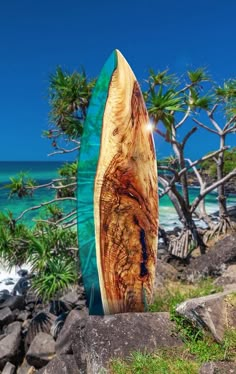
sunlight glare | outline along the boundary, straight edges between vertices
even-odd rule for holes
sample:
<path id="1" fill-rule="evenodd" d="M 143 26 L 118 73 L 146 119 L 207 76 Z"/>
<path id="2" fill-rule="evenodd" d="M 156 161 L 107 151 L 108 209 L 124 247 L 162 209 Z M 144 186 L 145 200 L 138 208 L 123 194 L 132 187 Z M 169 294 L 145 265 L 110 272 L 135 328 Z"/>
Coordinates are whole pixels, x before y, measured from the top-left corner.
<path id="1" fill-rule="evenodd" d="M 147 131 L 152 132 L 154 131 L 154 124 L 150 121 L 149 121 L 146 126 Z"/>

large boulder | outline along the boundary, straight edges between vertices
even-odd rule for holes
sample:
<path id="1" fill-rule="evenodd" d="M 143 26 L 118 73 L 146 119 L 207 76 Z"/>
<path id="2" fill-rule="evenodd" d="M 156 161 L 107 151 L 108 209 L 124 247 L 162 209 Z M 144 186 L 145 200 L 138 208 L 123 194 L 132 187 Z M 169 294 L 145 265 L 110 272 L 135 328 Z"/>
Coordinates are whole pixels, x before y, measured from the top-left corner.
<path id="1" fill-rule="evenodd" d="M 10 323 L 13 322 L 14 318 L 14 316 L 10 308 L 8 307 L 4 307 L 6 308 L 0 309 L 0 327 L 1 327 Z"/>
<path id="2" fill-rule="evenodd" d="M 223 340 L 226 329 L 231 326 L 235 326 L 236 322 L 236 304 L 234 300 L 234 292 L 236 292 L 236 286 L 235 289 L 219 293 L 198 298 L 191 299 L 187 300 L 179 305 L 176 309 L 177 313 L 178 313 L 190 321 L 197 325 L 206 329 L 211 332 L 216 341 L 220 342 Z"/>
<path id="3" fill-rule="evenodd" d="M 29 348 L 26 354 L 26 359 L 29 365 L 33 366 L 38 369 L 41 368 L 47 364 L 55 355 L 55 342 L 51 335 L 44 333 L 41 332 L 36 335 Z"/>
<path id="4" fill-rule="evenodd" d="M 7 362 L 13 363 L 14 364 L 18 363 L 19 358 L 21 353 L 21 323 L 19 322 L 14 322 L 6 327 L 6 336 L 1 340 L 0 349 L 0 369 L 4 369 L 3 368 Z"/>
<path id="5" fill-rule="evenodd" d="M 190 264 L 182 274 L 182 278 L 193 282 L 196 280 L 209 276 L 220 276 L 230 264 L 236 263 L 236 234 L 232 235 L 228 235 L 223 239 L 218 241 L 213 248 L 206 253 L 196 258 L 192 259 Z"/>
<path id="6" fill-rule="evenodd" d="M 19 295 L 15 296 L 12 296 L 8 298 L 2 303 L 0 303 L 0 309 L 2 309 L 6 307 L 8 307 L 12 310 L 16 309 L 21 310 L 23 310 L 25 306 L 25 301 L 23 296 Z"/>
<path id="7" fill-rule="evenodd" d="M 183 345 L 181 339 L 177 336 L 173 334 L 174 326 L 170 319 L 169 313 L 125 313 L 106 316 L 89 316 L 75 325 L 73 325 L 72 347 L 76 362 L 82 373 L 96 374 L 103 370 L 106 370 L 109 364 L 109 360 L 115 357 L 119 357 L 124 358 L 128 356 L 134 351 L 153 352 L 159 347 L 171 347 Z"/>
<path id="8" fill-rule="evenodd" d="M 72 354 L 72 342 L 71 338 L 72 332 L 74 328 L 74 325 L 86 317 L 88 314 L 87 310 L 81 311 L 76 310 L 72 310 L 67 317 L 63 327 L 56 341 L 56 346 L 55 344 L 56 349 L 56 353 L 59 355 L 64 354 Z"/>
<path id="9" fill-rule="evenodd" d="M 76 364 L 76 363 L 75 359 L 73 355 L 62 355 L 58 357 L 56 357 L 45 367 L 39 370 L 37 374 L 76 374 L 80 373 L 80 372 Z"/>

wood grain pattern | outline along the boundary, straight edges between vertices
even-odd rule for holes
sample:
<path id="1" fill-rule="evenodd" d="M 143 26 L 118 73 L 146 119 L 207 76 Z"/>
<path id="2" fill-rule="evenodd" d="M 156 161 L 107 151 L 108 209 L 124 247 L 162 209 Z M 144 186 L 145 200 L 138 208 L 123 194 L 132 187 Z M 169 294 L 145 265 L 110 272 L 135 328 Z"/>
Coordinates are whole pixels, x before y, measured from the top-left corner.
<path id="1" fill-rule="evenodd" d="M 141 92 L 135 77 L 124 57 L 117 51 L 118 64 L 111 81 L 103 119 L 100 154 L 95 181 L 94 196 L 94 209 L 96 244 L 96 251 L 100 286 L 104 312 L 106 314 L 125 312 L 144 311 L 145 298 L 148 303 L 151 298 L 153 289 L 157 251 L 157 232 L 158 228 L 157 217 L 157 174 L 155 154 L 152 135 L 147 128 L 148 116 Z"/>

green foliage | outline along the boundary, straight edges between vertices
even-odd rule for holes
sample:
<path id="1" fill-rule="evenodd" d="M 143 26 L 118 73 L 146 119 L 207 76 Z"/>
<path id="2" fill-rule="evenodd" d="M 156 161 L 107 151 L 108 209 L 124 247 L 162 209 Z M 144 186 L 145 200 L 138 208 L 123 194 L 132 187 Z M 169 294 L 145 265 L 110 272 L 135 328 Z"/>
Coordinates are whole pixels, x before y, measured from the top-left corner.
<path id="1" fill-rule="evenodd" d="M 39 272 L 32 282 L 32 287 L 36 292 L 37 295 L 41 297 L 43 301 L 47 301 L 62 293 L 66 289 L 72 284 L 75 284 L 78 277 L 76 266 L 76 260 L 70 257 L 66 259 L 62 257 L 55 257 L 49 259 L 46 265 L 43 270 Z"/>
<path id="2" fill-rule="evenodd" d="M 186 357 L 177 357 L 176 349 L 171 352 L 164 351 L 159 351 L 155 354 L 147 354 L 136 352 L 132 354 L 127 362 L 120 360 L 114 360 L 112 363 L 112 374 L 154 374 L 158 373 L 163 374 L 190 374 L 198 373 L 199 368 L 199 364 L 195 362 L 190 360 Z"/>
<path id="3" fill-rule="evenodd" d="M 171 136 L 171 126 L 174 121 L 174 115 L 173 117 L 174 112 L 179 112 L 183 111 L 184 102 L 183 101 L 183 97 L 178 94 L 173 87 L 164 90 L 163 86 L 161 84 L 157 90 L 156 87 L 150 86 L 147 94 L 146 95 L 146 102 L 149 115 L 152 120 L 157 124 L 160 120 L 166 127 L 167 131 Z"/>
<path id="4" fill-rule="evenodd" d="M 236 168 L 236 147 L 233 147 L 233 148 L 224 152 L 224 166 L 223 171 L 224 175 L 228 174 Z M 217 170 L 215 161 L 211 159 L 209 159 L 207 160 L 202 162 L 201 165 L 202 169 L 204 173 L 211 176 L 211 177 L 215 177 L 216 175 Z"/>
<path id="5" fill-rule="evenodd" d="M 27 253 L 25 249 L 27 242 L 26 238 L 28 237 L 29 229 L 24 225 L 20 223 L 18 224 L 15 223 L 12 213 L 10 211 L 7 215 L 0 212 L 0 261 L 4 262 L 8 269 L 10 269 L 16 265 L 21 265 L 27 261 Z"/>
<path id="6" fill-rule="evenodd" d="M 32 194 L 33 188 L 35 185 L 35 181 L 31 178 L 27 176 L 27 173 L 23 172 L 19 173 L 16 177 L 10 177 L 10 181 L 12 182 L 2 187 L 10 190 L 9 195 L 10 198 L 15 195 L 16 195 L 20 198 L 22 198 L 26 196 L 31 196 Z"/>
<path id="7" fill-rule="evenodd" d="M 154 312 L 166 311 L 172 313 L 175 311 L 176 306 L 185 300 L 196 297 L 200 297 L 208 295 L 217 292 L 219 292 L 223 289 L 220 287 L 216 287 L 213 283 L 212 278 L 206 278 L 194 285 L 187 285 L 183 283 L 176 282 L 166 286 L 164 290 L 155 295 L 155 298 L 153 304 L 149 305 L 149 311 Z"/>
<path id="8" fill-rule="evenodd" d="M 95 80 L 89 80 L 87 77 L 85 72 L 83 70 L 81 73 L 75 72 L 71 74 L 64 72 L 59 66 L 55 73 L 51 76 L 50 80 L 49 93 L 51 109 L 50 117 L 52 122 L 56 127 L 56 129 L 71 138 L 77 138 L 82 134 L 83 124 L 87 111 L 88 106 Z M 50 139 L 54 135 L 53 131 L 49 131 L 47 135 Z"/>
<path id="9" fill-rule="evenodd" d="M 147 81 L 152 88 L 153 86 L 153 88 L 159 85 L 172 85 L 177 84 L 177 77 L 173 74 L 168 74 L 168 71 L 170 70 L 167 69 L 163 71 L 158 71 L 156 74 L 155 71 L 153 69 L 149 69 L 149 77 Z"/>
<path id="10" fill-rule="evenodd" d="M 236 329 L 226 331 L 224 340 L 222 344 L 218 344 L 208 337 L 201 338 L 187 341 L 182 348 L 161 349 L 152 354 L 136 352 L 130 355 L 126 361 L 119 359 L 112 360 L 111 365 L 112 374 L 133 374 L 142 373 L 153 374 L 157 373 L 170 374 L 180 374 L 184 373 L 189 374 L 197 374 L 202 363 L 212 361 L 235 361 L 236 357 L 236 353 L 235 349 L 236 345 Z"/>
<path id="11" fill-rule="evenodd" d="M 187 71 L 188 79 L 189 77 L 190 82 L 195 84 L 198 83 L 205 81 L 209 81 L 210 78 L 207 73 L 205 68 L 200 67 L 195 70 L 193 70 Z"/>
<path id="12" fill-rule="evenodd" d="M 13 219 L 11 213 L 7 216 L 0 212 L 0 260 L 6 267 L 10 269 L 14 266 L 28 263 L 31 267 L 32 272 L 35 276 L 32 282 L 32 286 L 40 297 L 45 301 L 55 296 L 58 292 L 63 290 L 76 282 L 78 271 L 78 267 L 77 246 L 77 235 L 75 231 L 58 227 L 53 225 L 38 223 L 35 228 L 31 230 L 21 223 L 16 223 Z"/>
<path id="13" fill-rule="evenodd" d="M 199 362 L 218 361 L 223 360 L 224 358 L 225 352 L 222 346 L 219 344 L 213 341 L 209 338 L 204 338 L 206 339 L 196 339 L 194 342 L 193 340 L 187 343 L 187 347 L 190 353 L 196 356 Z"/>
<path id="14" fill-rule="evenodd" d="M 235 329 L 230 329 L 225 333 L 224 342 L 223 346 L 225 351 L 224 358 L 225 359 L 232 360 L 236 361 L 236 329 L 234 328 Z"/>
<path id="15" fill-rule="evenodd" d="M 232 117 L 236 115 L 236 79 L 230 79 L 226 81 L 225 81 L 223 85 L 222 86 L 218 86 L 215 91 L 217 97 L 219 101 L 225 103 L 225 106 L 226 114 L 228 118 Z"/>
<path id="16" fill-rule="evenodd" d="M 173 127 L 177 121 L 178 112 L 186 112 L 190 108 L 192 112 L 198 109 L 209 109 L 212 103 L 212 96 L 208 94 L 204 95 L 202 93 L 202 82 L 209 81 L 209 79 L 204 68 L 200 68 L 193 71 L 188 71 L 187 76 L 190 83 L 186 84 L 183 78 L 177 79 L 175 75 L 169 75 L 167 70 L 156 73 L 152 70 L 150 70 L 150 75 L 147 81 L 148 85 L 148 89 L 143 93 L 151 120 L 157 125 L 160 120 L 163 123 L 166 129 L 166 139 L 169 141 L 172 135 Z"/>
<path id="17" fill-rule="evenodd" d="M 77 235 L 75 231 L 64 229 L 46 224 L 38 224 L 37 228 L 32 232 L 28 233 L 28 261 L 32 266 L 33 271 L 37 271 L 39 272 L 44 271 L 47 267 L 48 261 L 55 259 L 53 258 L 67 259 L 69 254 L 71 254 L 69 248 L 77 246 Z"/>
<path id="18" fill-rule="evenodd" d="M 47 206 L 45 210 L 47 215 L 49 215 L 49 216 L 48 220 L 53 222 L 57 222 L 58 220 L 62 219 L 63 215 L 63 210 L 58 204 L 54 203 Z"/>
<path id="19" fill-rule="evenodd" d="M 190 87 L 190 94 L 188 99 L 188 103 L 190 106 L 192 110 L 199 109 L 203 109 L 208 110 L 212 104 L 213 100 L 213 96 L 211 95 L 200 95 L 199 90 L 195 87 Z"/>
<path id="20" fill-rule="evenodd" d="M 171 319 L 175 322 L 176 327 L 184 342 L 183 348 L 160 349 L 151 354 L 136 352 L 132 353 L 126 360 L 116 359 L 112 360 L 111 365 L 111 370 L 112 374 L 127 374 L 146 373 L 150 374 L 154 373 L 173 374 L 192 373 L 190 374 L 198 373 L 202 362 L 229 360 L 235 361 L 236 357 L 236 330 L 234 329 L 226 332 L 224 340 L 222 344 L 217 343 L 209 336 L 203 334 L 202 330 L 192 324 L 184 318 L 178 315 L 175 311 L 177 305 L 185 300 L 189 298 L 199 297 L 221 291 L 221 287 L 215 287 L 211 278 L 200 281 L 197 285 L 192 286 L 180 283 L 167 287 L 167 291 L 161 294 L 161 296 L 157 296 L 155 303 L 150 308 L 151 311 L 169 311 L 171 314 Z"/>
<path id="21" fill-rule="evenodd" d="M 68 177 L 68 178 L 72 177 L 76 177 L 77 173 L 78 165 L 78 161 L 77 161 L 70 163 L 66 163 L 62 165 L 62 167 L 58 169 L 58 174 L 62 177 Z"/>
<path id="22" fill-rule="evenodd" d="M 71 163 L 66 163 L 59 169 L 58 170 L 58 174 L 63 178 L 60 182 L 59 180 L 56 184 L 57 186 L 62 188 L 57 189 L 57 196 L 58 198 L 69 197 L 74 197 L 75 195 L 76 183 L 77 175 L 78 161 Z"/>

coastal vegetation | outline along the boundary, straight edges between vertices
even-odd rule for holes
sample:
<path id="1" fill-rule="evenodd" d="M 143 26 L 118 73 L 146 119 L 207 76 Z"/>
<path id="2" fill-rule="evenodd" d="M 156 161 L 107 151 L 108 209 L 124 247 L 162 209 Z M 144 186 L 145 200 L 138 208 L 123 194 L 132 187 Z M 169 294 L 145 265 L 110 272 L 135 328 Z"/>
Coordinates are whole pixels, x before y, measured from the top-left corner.
<path id="1" fill-rule="evenodd" d="M 206 278 L 194 285 L 177 282 L 169 282 L 163 290 L 157 295 L 153 304 L 149 306 L 149 310 L 153 312 L 170 312 L 171 320 L 175 322 L 176 329 L 176 333 L 180 334 L 184 343 L 183 347 L 158 349 L 153 353 L 133 352 L 126 360 L 116 359 L 112 360 L 111 365 L 111 370 L 112 374 L 139 373 L 161 373 L 165 374 L 169 373 L 178 374 L 182 373 L 191 374 L 198 373 L 202 363 L 213 361 L 223 361 L 221 362 L 234 361 L 236 357 L 235 349 L 236 345 L 236 330 L 233 328 L 228 328 L 221 343 L 217 343 L 209 334 L 204 334 L 202 329 L 191 323 L 176 312 L 176 307 L 185 300 L 204 296 L 222 291 L 222 287 L 215 286 L 211 278 Z"/>
<path id="2" fill-rule="evenodd" d="M 201 252 L 205 254 L 206 246 L 203 234 L 196 225 L 194 218 L 197 217 L 206 223 L 211 232 L 210 236 L 225 233 L 233 228 L 227 212 L 225 189 L 225 183 L 236 175 L 236 164 L 230 172 L 224 171 L 226 144 L 226 138 L 231 134 L 235 133 L 236 125 L 235 107 L 236 101 L 236 80 L 226 81 L 222 87 L 215 87 L 204 69 L 199 68 L 194 71 L 188 71 L 185 77 L 178 78 L 173 75 L 169 75 L 167 71 L 156 73 L 151 71 L 147 82 L 149 86 L 144 93 L 150 118 L 153 122 L 154 130 L 171 145 L 174 156 L 167 165 L 159 165 L 159 170 L 168 171 L 168 175 L 163 174 L 159 176 L 159 181 L 164 189 L 160 196 L 168 194 L 177 212 L 183 227 L 179 236 L 170 238 L 169 245 L 169 252 L 182 258 L 186 258 L 194 248 L 199 247 Z M 199 127 L 219 137 L 219 148 L 207 155 L 203 155 L 197 160 L 191 160 L 186 153 L 186 146 L 190 138 L 195 134 Z M 206 212 L 204 201 L 204 197 L 216 188 L 218 189 L 219 221 L 215 224 Z M 200 169 L 201 163 L 211 159 L 215 162 L 217 173 L 216 181 L 205 181 Z M 194 172 L 200 188 L 199 194 L 192 203 L 189 199 L 189 184 L 188 179 L 190 171 Z M 181 183 L 181 192 L 177 188 L 177 183 Z M 203 117 L 206 122 L 201 122 Z"/>
<path id="3" fill-rule="evenodd" d="M 233 361 L 236 359 L 235 354 L 236 334 L 235 330 L 227 330 L 223 343 L 219 344 L 215 342 L 210 338 L 198 337 L 196 331 L 192 330 L 193 335 L 189 338 L 189 330 L 185 342 L 184 347 L 171 349 L 160 349 L 156 352 L 152 354 L 148 353 L 135 352 L 126 360 L 113 360 L 111 364 L 111 374 L 140 374 L 144 373 L 153 374 L 157 373 L 166 374 L 170 373 L 173 374 L 198 374 L 202 363 L 206 362 L 223 361 L 221 362 Z"/>
<path id="4" fill-rule="evenodd" d="M 195 248 L 199 248 L 202 254 L 206 251 L 208 238 L 230 232 L 234 228 L 227 211 L 225 186 L 228 181 L 236 175 L 236 163 L 235 148 L 229 149 L 225 142 L 229 135 L 235 136 L 236 126 L 236 81 L 232 79 L 227 81 L 221 86 L 215 86 L 204 69 L 199 68 L 194 71 L 188 71 L 184 77 L 177 77 L 166 71 L 155 73 L 152 69 L 145 85 L 143 93 L 149 113 L 152 129 L 170 145 L 173 155 L 164 160 L 158 160 L 159 182 L 162 187 L 160 198 L 167 193 L 177 212 L 181 225 L 179 235 L 164 235 L 168 248 L 169 254 L 182 258 L 188 257 Z M 53 150 L 50 155 L 75 153 L 74 163 L 65 163 L 58 171 L 58 178 L 38 186 L 32 178 L 24 173 L 12 178 L 4 188 L 9 189 L 9 197 L 16 196 L 21 199 L 31 196 L 37 189 L 48 189 L 54 191 L 54 198 L 24 210 L 17 218 L 11 213 L 1 214 L 0 221 L 1 238 L 0 243 L 0 256 L 9 267 L 33 261 L 35 274 L 39 275 L 33 284 L 39 295 L 45 299 L 52 297 L 60 289 L 65 288 L 76 280 L 75 274 L 78 269 L 76 249 L 77 247 L 75 229 L 77 221 L 75 203 L 71 210 L 65 210 L 58 204 L 68 201 L 76 202 L 77 160 L 81 137 L 89 103 L 96 79 L 88 79 L 85 71 L 69 74 L 60 68 L 50 77 L 49 90 L 49 100 L 51 107 L 49 129 L 42 134 L 51 142 Z M 196 160 L 191 160 L 186 153 L 186 146 L 199 128 L 210 132 L 219 138 L 219 147 Z M 206 211 L 204 201 L 205 195 L 218 188 L 219 218 L 214 220 Z M 32 210 L 40 212 L 35 227 L 31 229 L 22 224 L 22 218 Z M 199 186 L 199 195 L 191 202 L 189 198 L 189 191 L 193 175 L 195 183 Z M 205 222 L 207 227 L 203 229 L 196 225 L 196 218 Z M 160 234 L 165 232 L 160 228 Z M 62 274 L 58 278 L 55 274 Z"/>

